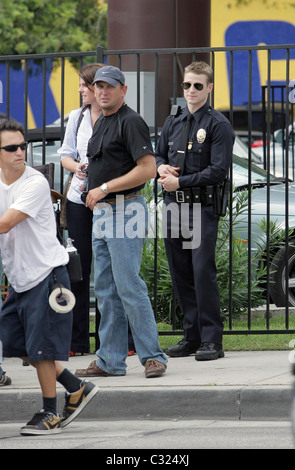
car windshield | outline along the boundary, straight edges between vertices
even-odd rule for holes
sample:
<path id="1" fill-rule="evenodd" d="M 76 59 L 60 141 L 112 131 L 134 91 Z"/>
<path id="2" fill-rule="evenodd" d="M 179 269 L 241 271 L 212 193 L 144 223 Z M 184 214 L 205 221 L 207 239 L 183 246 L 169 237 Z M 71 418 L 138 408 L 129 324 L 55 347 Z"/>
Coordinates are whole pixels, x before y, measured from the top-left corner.
<path id="1" fill-rule="evenodd" d="M 233 157 L 233 182 L 235 187 L 239 187 L 244 186 L 249 184 L 249 174 L 248 161 L 239 157 L 234 154 Z M 251 166 L 251 184 L 256 184 L 267 183 L 267 172 L 259 167 L 257 167 L 254 163 Z M 270 181 L 276 181 L 276 178 L 270 174 L 269 177 Z"/>
<path id="2" fill-rule="evenodd" d="M 248 160 L 249 158 L 249 153 L 248 146 L 236 135 L 233 149 L 233 153 L 244 159 Z M 258 156 L 252 151 L 250 152 L 251 156 L 251 160 L 252 162 L 257 164 L 261 164 L 261 158 Z"/>

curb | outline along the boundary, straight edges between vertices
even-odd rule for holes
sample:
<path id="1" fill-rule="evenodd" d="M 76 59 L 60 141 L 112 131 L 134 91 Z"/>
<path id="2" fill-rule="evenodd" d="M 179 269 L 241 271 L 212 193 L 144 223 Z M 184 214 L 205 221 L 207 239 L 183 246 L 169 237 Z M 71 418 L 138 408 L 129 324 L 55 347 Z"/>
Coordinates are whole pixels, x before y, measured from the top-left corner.
<path id="1" fill-rule="evenodd" d="M 265 386 L 249 387 L 224 386 L 198 387 L 193 387 L 171 387 L 165 389 L 153 387 L 148 389 L 140 387 L 130 390 L 125 388 L 107 389 L 100 389 L 98 393 L 81 414 L 78 419 L 101 420 L 149 420 L 163 419 L 167 420 L 192 419 L 248 420 L 290 420 L 292 389 L 288 386 L 281 386 L 269 387 Z M 41 406 L 40 390 L 18 391 L 3 391 L 3 397 L 0 401 L 0 415 L 2 421 L 27 421 Z M 57 391 L 59 412 L 61 413 L 64 401 L 64 391 Z"/>

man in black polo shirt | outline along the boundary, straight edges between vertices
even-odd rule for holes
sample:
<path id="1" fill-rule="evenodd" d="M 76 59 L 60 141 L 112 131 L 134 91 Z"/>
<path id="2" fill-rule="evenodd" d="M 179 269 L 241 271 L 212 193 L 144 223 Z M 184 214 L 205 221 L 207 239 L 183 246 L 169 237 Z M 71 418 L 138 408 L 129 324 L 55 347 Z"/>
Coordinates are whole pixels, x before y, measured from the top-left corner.
<path id="1" fill-rule="evenodd" d="M 159 344 L 157 327 L 145 284 L 139 275 L 143 245 L 147 231 L 148 217 L 146 204 L 140 192 L 147 180 L 156 176 L 156 166 L 148 128 L 141 116 L 126 105 L 124 99 L 127 89 L 124 75 L 117 67 L 106 66 L 96 73 L 94 81 L 96 98 L 102 110 L 102 114 L 96 123 L 88 146 L 89 168 L 89 190 L 85 204 L 93 211 L 93 248 L 95 263 L 95 291 L 101 316 L 99 329 L 100 347 L 97 353 L 98 359 L 90 364 L 88 368 L 76 371 L 77 376 L 95 376 L 126 375 L 126 358 L 128 354 L 128 318 L 139 360 L 145 367 L 145 377 L 154 377 L 162 375 L 166 369 L 167 358 L 162 351 Z"/>

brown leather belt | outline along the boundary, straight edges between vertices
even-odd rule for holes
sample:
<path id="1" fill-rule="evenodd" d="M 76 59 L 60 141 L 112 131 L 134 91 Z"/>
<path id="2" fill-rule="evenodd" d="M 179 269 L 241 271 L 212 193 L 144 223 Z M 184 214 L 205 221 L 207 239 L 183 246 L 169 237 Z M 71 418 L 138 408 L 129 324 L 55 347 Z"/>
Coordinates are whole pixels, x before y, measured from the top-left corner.
<path id="1" fill-rule="evenodd" d="M 141 191 L 137 191 L 135 192 L 130 193 L 123 195 L 125 194 L 117 194 L 117 196 L 119 196 L 124 197 L 124 201 L 127 200 L 135 198 L 141 195 Z M 117 198 L 104 199 L 100 201 L 98 201 L 98 203 L 102 203 L 102 202 L 110 204 L 118 203 Z"/>

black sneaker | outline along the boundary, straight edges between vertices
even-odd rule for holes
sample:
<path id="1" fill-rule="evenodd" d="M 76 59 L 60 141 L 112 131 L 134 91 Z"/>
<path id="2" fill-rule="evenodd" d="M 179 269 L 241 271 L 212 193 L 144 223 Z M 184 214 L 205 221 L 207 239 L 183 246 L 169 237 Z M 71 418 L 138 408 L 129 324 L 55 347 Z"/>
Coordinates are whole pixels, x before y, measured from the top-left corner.
<path id="1" fill-rule="evenodd" d="M 11 378 L 5 375 L 7 373 L 3 371 L 2 375 L 0 377 L 0 387 L 3 386 L 11 385 Z"/>
<path id="2" fill-rule="evenodd" d="M 83 380 L 80 389 L 76 392 L 70 394 L 66 392 L 65 397 L 65 404 L 63 412 L 63 416 L 61 426 L 64 427 L 68 425 L 71 421 L 75 419 L 96 394 L 98 391 L 98 387 L 91 382 L 87 380 Z"/>
<path id="3" fill-rule="evenodd" d="M 34 415 L 32 419 L 24 426 L 21 428 L 20 433 L 23 435 L 43 435 L 56 434 L 61 432 L 61 426 L 62 418 L 42 409 Z"/>

